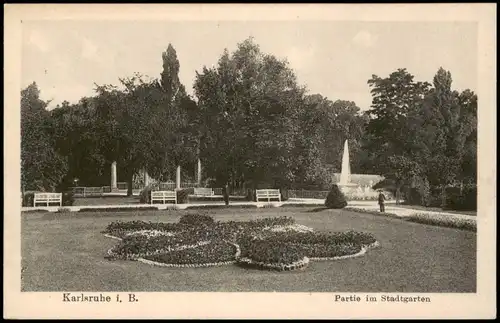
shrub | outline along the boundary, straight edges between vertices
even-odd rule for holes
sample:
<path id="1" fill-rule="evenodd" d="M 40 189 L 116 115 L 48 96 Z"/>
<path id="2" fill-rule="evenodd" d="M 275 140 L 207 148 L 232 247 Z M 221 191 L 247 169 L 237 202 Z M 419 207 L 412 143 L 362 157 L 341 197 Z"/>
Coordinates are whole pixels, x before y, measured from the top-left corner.
<path id="1" fill-rule="evenodd" d="M 151 185 L 147 185 L 140 193 L 140 203 L 143 204 L 150 204 L 151 200 L 151 193 L 152 189 Z"/>
<path id="2" fill-rule="evenodd" d="M 247 189 L 246 200 L 249 201 L 254 201 L 254 202 L 256 201 L 255 190 L 251 189 Z"/>
<path id="3" fill-rule="evenodd" d="M 74 203 L 75 199 L 73 191 L 67 191 L 62 194 L 62 205 L 65 206 L 72 206 Z"/>
<path id="4" fill-rule="evenodd" d="M 188 202 L 188 197 L 190 193 L 190 189 L 182 189 L 176 191 L 177 195 L 177 203 L 180 204 L 187 204 Z"/>
<path id="5" fill-rule="evenodd" d="M 28 192 L 23 194 L 22 205 L 24 207 L 31 207 L 35 205 L 33 205 L 34 197 L 34 192 Z"/>
<path id="6" fill-rule="evenodd" d="M 464 188 L 461 194 L 458 192 L 451 192 L 447 194 L 447 198 L 446 203 L 444 209 L 453 210 L 459 210 L 470 211 L 477 210 L 477 187 L 471 188 Z"/>
<path id="7" fill-rule="evenodd" d="M 343 193 L 340 190 L 337 185 L 333 185 L 325 201 L 325 205 L 327 208 L 334 209 L 341 209 L 347 206 L 347 202 L 345 197 Z"/>
<path id="8" fill-rule="evenodd" d="M 289 199 L 288 190 L 287 188 L 281 188 L 280 191 L 281 197 L 281 201 L 287 201 Z"/>
<path id="9" fill-rule="evenodd" d="M 180 219 L 179 223 L 187 225 L 197 226 L 200 225 L 211 225 L 215 223 L 214 218 L 206 214 L 194 213 L 190 214 L 187 214 L 182 216 Z"/>

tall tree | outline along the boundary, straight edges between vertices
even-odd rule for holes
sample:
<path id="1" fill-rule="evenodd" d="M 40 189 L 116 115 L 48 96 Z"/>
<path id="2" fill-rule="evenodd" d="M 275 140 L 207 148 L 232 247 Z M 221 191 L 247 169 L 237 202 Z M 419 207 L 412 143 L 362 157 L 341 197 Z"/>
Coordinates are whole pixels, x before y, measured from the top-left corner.
<path id="1" fill-rule="evenodd" d="M 21 91 L 21 184 L 23 190 L 31 190 L 54 191 L 59 185 L 67 170 L 67 164 L 65 158 L 57 153 L 54 148 L 55 144 L 51 131 L 52 125 L 49 117 L 49 113 L 46 109 L 48 103 L 40 99 L 40 92 L 36 83 L 34 82 Z"/>
<path id="2" fill-rule="evenodd" d="M 246 183 L 253 185 L 266 181 L 273 185 L 285 185 L 293 181 L 299 172 L 299 167 L 306 167 L 293 152 L 297 149 L 302 134 L 300 130 L 300 116 L 304 101 L 305 88 L 298 85 L 293 71 L 287 61 L 280 60 L 273 56 L 261 52 L 259 46 L 250 38 L 238 44 L 237 50 L 230 54 L 227 50 L 223 52 L 216 67 L 210 68 L 204 67 L 201 73 L 197 73 L 194 87 L 200 110 L 203 116 L 202 155 L 210 158 L 211 162 L 206 169 L 209 174 L 220 182 L 230 181 L 235 185 Z"/>
<path id="3" fill-rule="evenodd" d="M 371 108 L 367 111 L 370 118 L 367 128 L 367 131 L 372 139 L 367 148 L 372 154 L 373 158 L 378 165 L 383 165 L 389 156 L 394 155 L 402 155 L 406 153 L 411 153 L 407 145 L 408 135 L 407 137 L 408 116 L 414 109 L 418 109 L 429 90 L 430 84 L 426 82 L 415 82 L 414 77 L 405 69 L 399 69 L 385 78 L 381 78 L 375 75 L 368 81 L 373 98 Z"/>
<path id="4" fill-rule="evenodd" d="M 452 90 L 452 78 L 450 72 L 440 68 L 435 75 L 433 82 L 434 87 L 427 96 L 424 102 L 423 111 L 426 121 L 421 130 L 425 132 L 428 142 L 428 158 L 422 161 L 427 163 L 427 177 L 432 185 L 442 187 L 442 205 L 446 202 L 446 186 L 455 184 L 464 180 L 462 175 L 464 163 L 464 157 L 467 153 L 466 147 L 474 142 L 475 100 L 474 94 L 468 91 L 462 94 Z"/>

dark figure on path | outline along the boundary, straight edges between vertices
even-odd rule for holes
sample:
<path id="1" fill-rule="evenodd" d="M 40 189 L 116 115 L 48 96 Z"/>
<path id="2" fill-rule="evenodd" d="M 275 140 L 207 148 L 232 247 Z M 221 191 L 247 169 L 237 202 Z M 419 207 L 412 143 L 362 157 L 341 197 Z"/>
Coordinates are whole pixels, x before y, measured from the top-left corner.
<path id="1" fill-rule="evenodd" d="M 229 205 L 229 191 L 228 184 L 226 183 L 223 189 L 223 195 L 224 201 L 226 206 Z"/>
<path id="2" fill-rule="evenodd" d="M 380 212 L 384 213 L 385 211 L 385 197 L 382 192 L 383 191 L 379 191 L 378 202 L 378 203 L 380 207 Z"/>

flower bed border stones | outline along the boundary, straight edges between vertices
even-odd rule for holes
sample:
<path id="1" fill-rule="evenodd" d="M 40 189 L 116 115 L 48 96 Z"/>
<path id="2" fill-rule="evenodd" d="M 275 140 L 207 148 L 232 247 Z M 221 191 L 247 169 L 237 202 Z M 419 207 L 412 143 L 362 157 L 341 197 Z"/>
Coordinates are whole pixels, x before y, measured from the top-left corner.
<path id="1" fill-rule="evenodd" d="M 296 270 L 303 269 L 309 265 L 310 259 L 306 256 L 302 259 L 297 261 L 290 264 L 278 264 L 280 263 L 275 264 L 260 262 L 251 259 L 246 257 L 242 257 L 237 260 L 238 264 L 244 267 L 263 269 L 279 271 L 291 271 Z"/>
<path id="2" fill-rule="evenodd" d="M 350 255 L 339 256 L 335 257 L 310 257 L 309 259 L 312 261 L 331 261 L 340 260 L 358 257 L 364 255 L 370 249 L 372 249 L 380 246 L 380 242 L 376 241 L 374 243 L 367 245 L 363 245 L 362 244 L 361 249 L 358 253 Z"/>
<path id="3" fill-rule="evenodd" d="M 235 247 L 236 251 L 234 256 L 234 260 L 222 262 L 207 263 L 191 264 L 180 264 L 164 263 L 146 259 L 144 258 L 138 258 L 137 261 L 151 265 L 156 266 L 162 267 L 181 268 L 192 268 L 211 267 L 227 265 L 236 263 L 237 259 L 240 257 L 241 251 L 237 244 L 225 241 L 226 243 L 230 244 Z"/>
<path id="4" fill-rule="evenodd" d="M 148 256 L 152 256 L 164 253 L 175 251 L 179 251 L 188 249 L 192 249 L 209 244 L 211 241 L 201 241 L 197 243 L 190 245 L 183 245 L 176 247 L 172 248 L 170 247 L 162 249 L 155 249 L 157 250 L 141 253 L 133 254 L 133 253 L 122 255 L 117 255 L 115 251 L 117 246 L 111 247 L 113 248 L 108 249 L 108 256 L 113 259 L 136 260 L 140 258 Z M 123 241 L 123 239 L 107 235 L 111 238 L 119 239 Z"/>

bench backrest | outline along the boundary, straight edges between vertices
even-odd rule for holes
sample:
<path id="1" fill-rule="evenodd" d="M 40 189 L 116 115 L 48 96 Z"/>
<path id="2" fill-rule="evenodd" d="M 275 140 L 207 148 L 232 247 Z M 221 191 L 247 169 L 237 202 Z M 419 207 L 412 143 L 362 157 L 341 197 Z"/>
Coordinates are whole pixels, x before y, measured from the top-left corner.
<path id="1" fill-rule="evenodd" d="M 212 188 L 194 188 L 194 194 L 197 195 L 208 195 L 210 196 L 214 194 Z"/>
<path id="2" fill-rule="evenodd" d="M 62 199 L 62 193 L 35 193 L 34 196 L 34 200 L 37 201 L 58 201 Z"/>
<path id="3" fill-rule="evenodd" d="M 177 195 L 176 191 L 151 191 L 151 203 L 153 203 L 155 201 L 174 201 L 176 204 L 177 202 Z"/>
<path id="4" fill-rule="evenodd" d="M 278 189 L 260 189 L 256 190 L 256 195 L 259 196 L 266 196 L 264 197 L 271 196 L 280 196 L 280 190 Z"/>
<path id="5" fill-rule="evenodd" d="M 174 191 L 151 191 L 151 197 L 160 198 L 167 198 L 176 197 L 176 192 Z"/>

